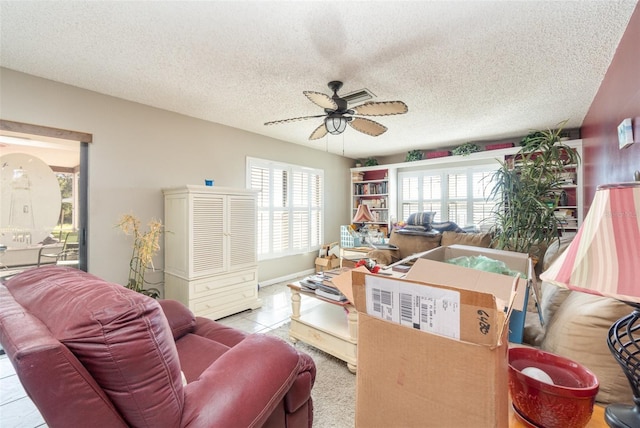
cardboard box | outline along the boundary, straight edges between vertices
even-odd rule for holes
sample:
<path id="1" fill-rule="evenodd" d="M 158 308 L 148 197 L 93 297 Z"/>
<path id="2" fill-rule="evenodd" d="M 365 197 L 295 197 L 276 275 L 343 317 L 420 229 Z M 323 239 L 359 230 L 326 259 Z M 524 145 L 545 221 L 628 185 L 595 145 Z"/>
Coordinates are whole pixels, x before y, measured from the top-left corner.
<path id="1" fill-rule="evenodd" d="M 316 273 L 334 269 L 340 266 L 340 259 L 332 255 L 328 257 L 317 257 L 315 260 L 315 267 Z"/>
<path id="2" fill-rule="evenodd" d="M 503 311 L 505 302 L 482 290 L 488 285 L 479 278 L 473 283 L 465 284 L 469 289 L 430 284 L 352 271 L 353 300 L 358 313 L 358 332 L 356 410 L 356 427 L 508 427 L 509 400 L 508 395 L 507 324 L 509 315 Z M 399 303 L 403 300 L 413 302 L 413 306 Z M 456 277 L 451 277 L 450 283 L 458 282 Z M 447 337 L 439 333 L 444 333 L 458 338 Z"/>
<path id="3" fill-rule="evenodd" d="M 522 343 L 526 310 L 528 302 L 529 291 L 532 286 L 535 291 L 537 286 L 531 258 L 526 254 L 500 250 L 461 245 L 453 245 L 436 248 L 422 255 L 407 274 L 407 279 L 417 280 L 439 285 L 453 285 L 457 287 L 466 288 L 466 284 L 481 282 L 484 290 L 493 294 L 505 302 L 509 299 L 513 277 L 466 268 L 442 262 L 456 257 L 481 255 L 504 262 L 511 269 L 525 274 L 527 279 L 521 278 L 517 284 L 517 293 L 510 318 L 509 329 L 509 341 L 513 343 Z"/>

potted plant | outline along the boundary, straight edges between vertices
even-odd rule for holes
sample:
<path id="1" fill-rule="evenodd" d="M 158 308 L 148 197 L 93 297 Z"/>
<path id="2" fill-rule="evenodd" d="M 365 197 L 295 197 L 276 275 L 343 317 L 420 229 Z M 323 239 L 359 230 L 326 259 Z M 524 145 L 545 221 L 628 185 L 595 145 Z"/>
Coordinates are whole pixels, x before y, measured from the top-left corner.
<path id="1" fill-rule="evenodd" d="M 379 164 L 377 159 L 372 157 L 370 157 L 366 159 L 364 163 L 364 166 L 376 166 Z"/>
<path id="2" fill-rule="evenodd" d="M 493 213 L 494 244 L 497 248 L 530 254 L 534 259 L 540 257 L 536 250 L 545 248 L 555 239 L 559 237 L 560 224 L 554 213 L 561 195 L 563 182 L 561 174 L 567 164 L 578 164 L 580 160 L 577 152 L 560 141 L 561 128 L 557 130 L 538 131 L 529 138 L 514 157 L 516 164 L 504 161 L 491 178 L 494 186 L 490 196 L 490 200 L 497 200 Z"/>
<path id="3" fill-rule="evenodd" d="M 455 155 L 459 155 L 466 156 L 472 153 L 474 153 L 480 151 L 480 149 L 479 145 L 475 144 L 476 143 L 467 142 L 453 149 L 452 152 Z"/>
<path id="4" fill-rule="evenodd" d="M 409 162 L 422 160 L 424 154 L 422 150 L 412 150 L 408 152 L 406 157 L 405 162 Z"/>
<path id="5" fill-rule="evenodd" d="M 156 299 L 160 298 L 160 291 L 156 288 L 145 288 L 145 274 L 149 267 L 153 268 L 153 264 L 152 257 L 160 250 L 159 239 L 163 229 L 162 223 L 158 220 L 152 219 L 148 225 L 149 230 L 145 232 L 141 232 L 139 219 L 132 215 L 128 214 L 122 216 L 118 225 L 123 232 L 127 235 L 132 235 L 134 238 L 132 253 L 129 265 L 130 268 L 128 281 L 126 287 L 140 293 Z"/>

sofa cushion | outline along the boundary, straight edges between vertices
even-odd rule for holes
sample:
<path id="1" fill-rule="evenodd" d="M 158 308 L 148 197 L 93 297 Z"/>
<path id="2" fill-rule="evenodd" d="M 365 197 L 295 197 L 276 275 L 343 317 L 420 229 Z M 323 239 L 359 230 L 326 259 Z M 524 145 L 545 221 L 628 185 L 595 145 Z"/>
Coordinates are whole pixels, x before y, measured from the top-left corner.
<path id="1" fill-rule="evenodd" d="M 474 246 L 487 248 L 491 245 L 492 235 L 489 233 L 464 233 L 448 231 L 444 231 L 442 234 L 441 246 L 447 246 L 457 244 Z"/>
<path id="2" fill-rule="evenodd" d="M 573 291 L 569 295 L 559 307 L 555 315 L 550 321 L 540 349 L 566 357 L 583 365 L 592 371 L 599 380 L 600 386 L 596 401 L 603 403 L 625 403 L 632 404 L 632 393 L 627 379 L 607 346 L 608 330 L 615 321 L 631 312 L 631 307 L 614 299 Z"/>
<path id="3" fill-rule="evenodd" d="M 554 285 L 548 282 L 543 282 L 540 286 L 538 307 L 537 308 L 535 299 L 530 296 L 529 305 L 526 315 L 524 333 L 524 342 L 533 346 L 540 346 L 545 336 L 547 327 L 564 301 L 572 291 L 568 289 Z M 544 327 L 540 320 L 541 316 L 544 323 Z M 531 292 L 534 292 L 532 287 Z"/>
<path id="4" fill-rule="evenodd" d="M 542 271 L 547 270 L 560 254 L 565 251 L 572 241 L 574 237 L 563 237 L 558 240 L 554 240 L 548 247 L 544 254 L 542 266 Z"/>
<path id="5" fill-rule="evenodd" d="M 184 399 L 179 360 L 171 330 L 158 302 L 148 297 L 117 284 L 109 283 L 77 269 L 54 266 L 28 270 L 7 281 L 6 286 L 18 302 L 33 315 L 42 321 L 56 338 L 70 349 L 104 391 L 130 426 L 180 426 Z"/>
<path id="6" fill-rule="evenodd" d="M 542 319 L 545 325 L 548 326 L 560 307 L 572 292 L 570 289 L 564 288 L 545 281 L 542 281 L 540 288 L 541 292 L 540 299 L 540 307 Z"/>

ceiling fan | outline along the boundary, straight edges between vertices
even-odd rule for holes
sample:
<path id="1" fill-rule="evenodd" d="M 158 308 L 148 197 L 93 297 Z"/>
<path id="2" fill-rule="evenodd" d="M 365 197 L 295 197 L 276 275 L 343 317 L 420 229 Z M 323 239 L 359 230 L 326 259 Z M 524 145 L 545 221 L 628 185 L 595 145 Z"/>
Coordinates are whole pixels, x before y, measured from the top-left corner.
<path id="1" fill-rule="evenodd" d="M 324 122 L 312 132 L 309 138 L 311 140 L 322 138 L 328 133 L 335 135 L 341 134 L 346 128 L 347 123 L 356 130 L 371 136 L 378 136 L 384 133 L 387 129 L 384 125 L 369 119 L 360 116 L 383 116 L 407 113 L 408 107 L 403 101 L 366 102 L 348 109 L 348 101 L 338 96 L 337 92 L 342 87 L 343 83 L 339 81 L 330 81 L 327 86 L 334 92 L 332 97 L 322 93 L 311 91 L 303 91 L 304 95 L 315 104 L 324 109 L 325 114 L 300 117 L 268 122 L 264 125 L 271 125 L 315 118 L 324 117 Z"/>

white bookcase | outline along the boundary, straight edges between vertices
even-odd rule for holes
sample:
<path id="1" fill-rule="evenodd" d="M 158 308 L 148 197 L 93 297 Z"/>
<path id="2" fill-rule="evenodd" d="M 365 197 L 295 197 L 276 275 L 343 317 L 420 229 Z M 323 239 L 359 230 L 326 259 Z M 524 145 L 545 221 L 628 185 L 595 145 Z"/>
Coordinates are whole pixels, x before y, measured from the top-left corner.
<path id="1" fill-rule="evenodd" d="M 164 189 L 165 233 L 165 298 L 177 300 L 188 306 L 196 315 L 216 319 L 246 310 L 261 307 L 261 302 L 258 297 L 256 235 L 256 192 L 242 189 L 188 185 L 177 188 Z"/>

